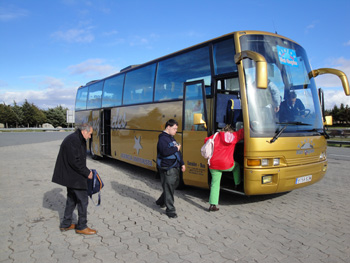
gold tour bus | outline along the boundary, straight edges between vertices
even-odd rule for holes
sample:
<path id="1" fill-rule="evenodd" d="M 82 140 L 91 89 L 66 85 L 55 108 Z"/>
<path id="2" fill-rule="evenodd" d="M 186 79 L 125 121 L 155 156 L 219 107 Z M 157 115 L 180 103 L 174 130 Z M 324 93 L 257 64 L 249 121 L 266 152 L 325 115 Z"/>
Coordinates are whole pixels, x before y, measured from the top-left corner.
<path id="1" fill-rule="evenodd" d="M 173 118 L 179 122 L 179 128 L 175 138 L 180 143 L 186 170 L 182 175 L 182 184 L 205 188 L 210 188 L 210 174 L 206 160 L 201 155 L 200 150 L 206 137 L 221 129 L 227 124 L 231 124 L 236 130 L 244 128 L 244 139 L 236 145 L 234 159 L 240 164 L 243 185 L 235 189 L 232 173 L 222 174 L 221 189 L 247 195 L 271 194 L 289 191 L 310 185 L 322 179 L 327 171 L 326 139 L 327 135 L 324 128 L 325 121 L 322 89 L 317 90 L 314 78 L 322 74 L 333 74 L 339 76 L 346 95 L 350 94 L 347 76 L 340 70 L 326 68 L 312 70 L 305 51 L 300 45 L 288 38 L 272 33 L 256 31 L 237 31 L 199 44 L 140 65 L 129 66 L 118 73 L 100 80 L 92 81 L 77 90 L 75 111 L 76 123 L 91 122 L 95 131 L 88 145 L 93 158 L 105 156 L 156 171 L 156 160 L 158 135 L 163 131 L 166 121 Z M 283 109 L 291 93 L 300 111 L 294 116 L 285 116 Z"/>

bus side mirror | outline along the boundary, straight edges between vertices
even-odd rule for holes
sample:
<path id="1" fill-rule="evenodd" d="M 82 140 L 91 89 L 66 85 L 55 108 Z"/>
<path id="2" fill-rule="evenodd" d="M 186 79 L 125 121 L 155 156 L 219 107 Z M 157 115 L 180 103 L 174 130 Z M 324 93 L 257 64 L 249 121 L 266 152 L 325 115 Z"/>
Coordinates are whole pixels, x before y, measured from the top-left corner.
<path id="1" fill-rule="evenodd" d="M 202 114 L 200 113 L 195 113 L 193 117 L 193 121 L 194 125 L 199 125 L 204 124 L 205 129 L 206 127 L 206 123 L 202 118 Z"/>
<path id="2" fill-rule="evenodd" d="M 234 57 L 236 65 L 237 63 L 238 65 L 242 59 L 248 58 L 255 61 L 256 65 L 256 84 L 257 88 L 266 89 L 268 85 L 268 79 L 267 64 L 266 60 L 263 55 L 253 51 L 243 51 L 239 53 L 237 53 Z"/>
<path id="3" fill-rule="evenodd" d="M 331 74 L 335 75 L 339 77 L 342 83 L 343 88 L 346 95 L 349 96 L 350 94 L 349 82 L 347 77 L 345 73 L 341 71 L 336 69 L 326 68 L 322 68 L 314 70 L 313 69 L 310 73 L 309 71 L 309 78 L 316 77 L 319 75 L 326 74 Z"/>
<path id="4" fill-rule="evenodd" d="M 332 126 L 333 124 L 333 117 L 331 116 L 325 116 L 325 121 L 324 125 L 328 126 Z"/>

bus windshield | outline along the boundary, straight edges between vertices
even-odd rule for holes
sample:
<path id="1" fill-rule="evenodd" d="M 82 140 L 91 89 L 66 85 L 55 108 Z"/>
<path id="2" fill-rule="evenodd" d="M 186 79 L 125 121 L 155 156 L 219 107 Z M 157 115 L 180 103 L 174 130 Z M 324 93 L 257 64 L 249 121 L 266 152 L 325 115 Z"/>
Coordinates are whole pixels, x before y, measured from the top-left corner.
<path id="1" fill-rule="evenodd" d="M 257 52 L 264 56 L 268 64 L 268 89 L 260 89 L 256 87 L 255 78 L 256 69 L 254 61 L 247 59 L 243 61 L 246 84 L 250 124 L 251 134 L 252 137 L 260 137 L 273 136 L 283 128 L 283 136 L 296 136 L 296 133 L 304 133 L 309 132 L 322 131 L 323 127 L 322 117 L 318 95 L 314 79 L 310 79 L 308 74 L 311 70 L 306 53 L 302 47 L 295 43 L 282 38 L 264 35 L 245 35 L 240 38 L 242 51 L 249 50 Z"/>

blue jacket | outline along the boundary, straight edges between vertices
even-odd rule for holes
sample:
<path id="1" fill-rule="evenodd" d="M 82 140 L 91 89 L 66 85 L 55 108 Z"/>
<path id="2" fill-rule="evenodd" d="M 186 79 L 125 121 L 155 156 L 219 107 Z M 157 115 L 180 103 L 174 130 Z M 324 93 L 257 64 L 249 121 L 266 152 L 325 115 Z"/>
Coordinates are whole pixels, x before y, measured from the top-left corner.
<path id="1" fill-rule="evenodd" d="M 176 161 L 177 163 L 174 167 L 179 167 L 183 165 L 184 165 L 184 163 L 180 152 L 177 154 L 179 158 L 175 159 L 163 159 L 166 157 L 172 156 L 178 152 L 178 148 L 176 147 L 177 143 L 174 137 L 163 131 L 159 136 L 158 139 L 157 150 L 157 154 L 161 160 L 161 167 L 171 167 Z M 176 159 L 180 158 L 180 160 Z"/>

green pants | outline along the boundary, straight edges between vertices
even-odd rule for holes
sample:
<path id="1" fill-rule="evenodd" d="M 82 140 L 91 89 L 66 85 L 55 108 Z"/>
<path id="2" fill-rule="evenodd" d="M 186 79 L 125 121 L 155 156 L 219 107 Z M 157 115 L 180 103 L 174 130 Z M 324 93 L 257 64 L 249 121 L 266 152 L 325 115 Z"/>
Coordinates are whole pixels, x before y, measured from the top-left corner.
<path id="1" fill-rule="evenodd" d="M 234 166 L 226 170 L 220 170 L 210 169 L 211 176 L 212 176 L 210 192 L 209 203 L 212 205 L 218 205 L 220 190 L 220 184 L 222 173 L 222 172 L 226 172 L 233 171 L 233 174 L 235 185 L 239 185 L 241 183 L 240 170 L 239 163 L 235 162 Z"/>

